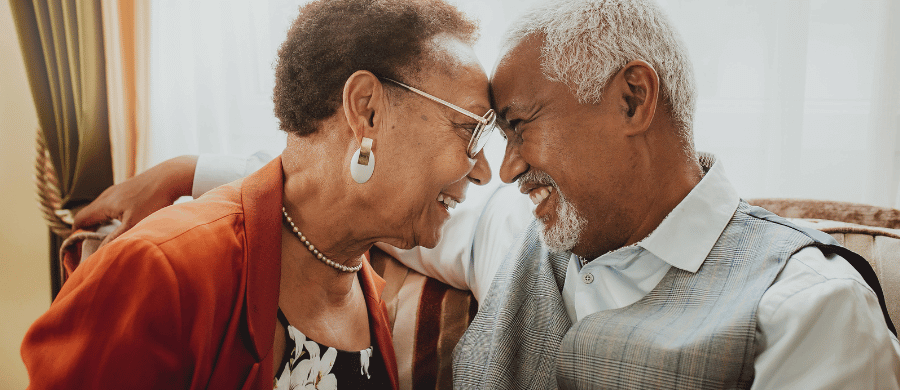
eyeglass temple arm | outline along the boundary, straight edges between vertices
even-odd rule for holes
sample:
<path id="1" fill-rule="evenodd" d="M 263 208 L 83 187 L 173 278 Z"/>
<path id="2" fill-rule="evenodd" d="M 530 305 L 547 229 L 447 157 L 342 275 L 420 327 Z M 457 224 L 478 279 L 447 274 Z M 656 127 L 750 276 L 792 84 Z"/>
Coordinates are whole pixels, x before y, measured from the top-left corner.
<path id="1" fill-rule="evenodd" d="M 487 125 L 488 120 L 482 117 L 476 115 L 464 109 L 425 92 L 395 80 L 386 77 L 382 79 L 384 79 L 391 82 L 438 103 L 443 104 L 452 109 L 460 113 L 478 121 L 483 125 Z"/>

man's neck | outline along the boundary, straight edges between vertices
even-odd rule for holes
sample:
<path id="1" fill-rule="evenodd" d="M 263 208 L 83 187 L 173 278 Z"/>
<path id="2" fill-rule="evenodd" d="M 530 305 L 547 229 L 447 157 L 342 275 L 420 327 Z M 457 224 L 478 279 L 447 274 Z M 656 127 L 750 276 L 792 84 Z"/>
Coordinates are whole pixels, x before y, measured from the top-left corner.
<path id="1" fill-rule="evenodd" d="M 631 218 L 626 214 L 618 220 L 608 221 L 610 225 L 605 229 L 601 229 L 600 234 L 606 236 L 592 238 L 582 237 L 579 242 L 601 244 L 596 246 L 592 245 L 576 246 L 572 252 L 588 261 L 607 253 L 638 243 L 648 237 L 663 221 L 687 196 L 702 179 L 704 172 L 697 158 L 688 160 L 680 155 L 669 159 L 655 158 L 640 180 L 645 185 L 644 196 L 635 202 L 639 205 L 631 207 Z"/>

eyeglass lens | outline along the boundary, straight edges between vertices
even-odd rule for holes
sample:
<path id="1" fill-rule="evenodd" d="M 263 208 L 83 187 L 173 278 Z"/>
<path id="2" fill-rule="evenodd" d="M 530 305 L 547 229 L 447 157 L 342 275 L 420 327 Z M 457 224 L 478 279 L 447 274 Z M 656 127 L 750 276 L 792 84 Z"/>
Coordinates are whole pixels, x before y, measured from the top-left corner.
<path id="1" fill-rule="evenodd" d="M 479 123 L 476 128 L 469 143 L 468 152 L 469 157 L 473 158 L 483 149 L 495 127 L 496 116 L 495 111 L 491 110 L 485 115 L 486 123 Z"/>

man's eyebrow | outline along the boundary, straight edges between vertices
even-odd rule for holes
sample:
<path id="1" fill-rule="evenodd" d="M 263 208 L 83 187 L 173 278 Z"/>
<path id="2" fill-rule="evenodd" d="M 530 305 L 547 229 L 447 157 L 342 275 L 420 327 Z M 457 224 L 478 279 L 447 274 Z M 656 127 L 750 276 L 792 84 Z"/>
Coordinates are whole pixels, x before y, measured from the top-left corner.
<path id="1" fill-rule="evenodd" d="M 508 114 L 509 114 L 511 110 L 514 114 L 515 112 L 521 113 L 527 111 L 524 105 L 518 102 L 514 101 L 508 104 L 502 108 L 498 111 L 498 116 L 502 118 L 507 119 Z"/>

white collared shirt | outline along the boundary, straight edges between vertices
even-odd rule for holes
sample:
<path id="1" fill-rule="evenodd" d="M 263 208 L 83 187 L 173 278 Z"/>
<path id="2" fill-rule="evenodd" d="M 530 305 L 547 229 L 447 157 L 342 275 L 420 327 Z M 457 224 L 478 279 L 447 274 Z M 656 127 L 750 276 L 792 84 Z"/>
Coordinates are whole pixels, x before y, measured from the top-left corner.
<path id="1" fill-rule="evenodd" d="M 576 256 L 571 256 L 567 272 L 563 294 L 568 314 L 573 323 L 597 311 L 620 308 L 632 304 L 647 295 L 662 279 L 672 266 L 693 273 L 699 269 L 733 215 L 741 199 L 724 176 L 721 164 L 715 164 L 697 186 L 680 202 L 651 234 L 636 244 L 615 250 L 598 257 L 582 267 Z"/>
<path id="2" fill-rule="evenodd" d="M 819 388 L 900 389 L 900 343 L 887 329 L 876 296 L 847 261 L 836 261 L 834 254 L 827 257 L 811 246 L 794 254 L 760 301 L 758 312 L 756 374 L 752 389 Z M 697 271 L 735 211 L 740 199 L 726 177 L 721 162 L 717 162 L 701 181 L 650 235 L 635 245 L 605 254 L 582 267 L 574 254 L 570 259 L 563 294 L 568 314 L 574 322 L 596 311 L 620 308 L 635 302 L 651 291 L 673 266 L 689 272 Z M 378 244 L 409 267 L 460 289 L 470 289 L 479 301 L 483 300 L 497 271 L 517 237 L 533 220 L 531 202 L 512 185 L 501 185 L 496 180 L 485 186 L 470 188 L 465 202 L 459 205 L 443 229 L 443 238 L 434 249 L 417 248 L 406 252 Z M 249 159 L 219 156 L 201 156 L 195 175 L 195 188 L 210 188 L 248 174 L 266 162 L 264 155 L 258 153 Z"/>

